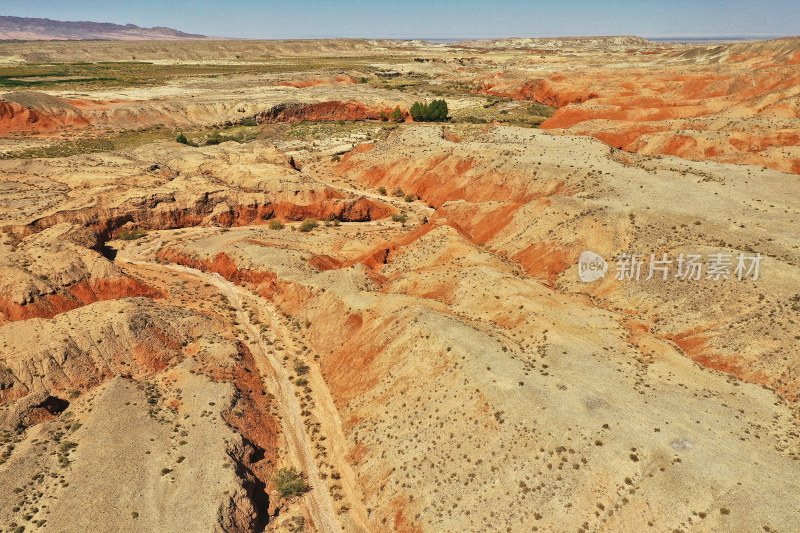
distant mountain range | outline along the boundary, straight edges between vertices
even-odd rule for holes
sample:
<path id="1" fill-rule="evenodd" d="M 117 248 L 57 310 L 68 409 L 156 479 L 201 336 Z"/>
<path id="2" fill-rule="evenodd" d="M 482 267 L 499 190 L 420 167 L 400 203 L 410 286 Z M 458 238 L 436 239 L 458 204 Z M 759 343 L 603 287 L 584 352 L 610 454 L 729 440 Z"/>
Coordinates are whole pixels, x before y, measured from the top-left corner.
<path id="1" fill-rule="evenodd" d="M 94 39 L 113 40 L 167 40 L 206 39 L 204 35 L 185 33 L 171 28 L 163 27 L 142 28 L 132 24 L 123 25 L 83 21 L 57 21 L 44 18 L 30 18 L 7 16 L 0 16 L 0 40 L 90 40 Z"/>

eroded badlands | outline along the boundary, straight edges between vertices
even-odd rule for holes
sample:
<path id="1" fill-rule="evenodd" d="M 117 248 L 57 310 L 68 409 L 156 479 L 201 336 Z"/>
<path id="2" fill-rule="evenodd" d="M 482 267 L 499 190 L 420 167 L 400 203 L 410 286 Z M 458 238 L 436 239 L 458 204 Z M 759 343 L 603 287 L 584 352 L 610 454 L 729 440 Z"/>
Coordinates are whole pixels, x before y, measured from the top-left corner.
<path id="1" fill-rule="evenodd" d="M 568 531 L 796 531 L 800 525 L 800 429 L 798 420 L 800 288 L 800 181 L 796 159 L 797 40 L 701 48 L 612 38 L 431 44 L 345 41 L 323 43 L 341 55 L 336 69 L 303 43 L 202 44 L 225 69 L 245 54 L 265 71 L 212 76 L 181 70 L 198 66 L 199 43 L 175 44 L 187 65 L 173 65 L 175 78 L 146 85 L 56 87 L 6 94 L 1 118 L 5 158 L 0 164 L 0 528 L 51 531 L 395 531 L 399 532 Z M 616 278 L 614 258 L 621 254 L 762 256 L 758 279 Z M 34 58 L 13 43 L 0 45 L 0 55 L 19 64 L 65 60 L 162 60 L 163 44 L 41 43 Z M 415 100 L 446 97 L 452 120 L 444 124 L 416 124 L 406 114 Z M 593 283 L 580 282 L 577 258 L 588 249 L 609 260 L 609 273 Z M 291 467 L 307 490 L 288 491 L 278 475 Z M 300 56 L 314 65 L 275 70 L 274 57 L 291 64 Z M 381 121 L 398 106 L 405 122 Z"/>

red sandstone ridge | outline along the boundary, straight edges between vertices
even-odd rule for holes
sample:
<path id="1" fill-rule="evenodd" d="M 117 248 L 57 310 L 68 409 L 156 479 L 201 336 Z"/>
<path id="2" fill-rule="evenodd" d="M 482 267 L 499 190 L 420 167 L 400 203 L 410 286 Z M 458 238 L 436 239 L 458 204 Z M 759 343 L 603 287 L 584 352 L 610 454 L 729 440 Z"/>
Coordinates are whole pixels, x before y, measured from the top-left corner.
<path id="1" fill-rule="evenodd" d="M 126 277 L 111 279 L 102 279 L 87 281 L 82 281 L 64 288 L 52 294 L 37 295 L 33 301 L 25 303 L 18 303 L 7 297 L 0 295 L 0 324 L 10 321 L 26 320 L 32 318 L 51 318 L 58 314 L 90 304 L 98 301 L 141 296 L 151 298 L 157 298 L 162 296 L 159 291 L 137 280 Z"/>
<path id="2" fill-rule="evenodd" d="M 341 221 L 360 222 L 385 218 L 394 212 L 393 208 L 377 199 L 350 196 L 310 178 L 292 167 L 292 159 L 269 145 L 227 143 L 200 150 L 175 143 L 146 146 L 114 157 L 114 167 L 122 157 L 128 162 L 122 171 L 134 178 L 136 185 L 121 187 L 119 179 L 107 180 L 105 165 L 92 164 L 87 173 L 98 173 L 96 195 L 84 189 L 77 208 L 68 190 L 74 185 L 83 187 L 87 182 L 73 179 L 75 159 L 52 158 L 49 163 L 52 169 L 42 187 L 50 196 L 50 210 L 31 218 L 22 210 L 6 212 L 5 223 L 19 236 L 30 235 L 65 222 L 91 228 L 104 240 L 113 239 L 126 224 L 144 230 L 170 229 L 201 225 L 239 226 L 264 223 L 273 218 L 293 220 L 334 218 Z M 3 161 L 4 179 L 14 184 L 29 179 L 28 165 L 23 160 Z M 165 176 L 182 175 L 163 188 Z M 161 168 L 160 172 L 144 170 L 155 164 Z M 105 159 L 104 155 L 92 155 L 94 161 Z M 51 194 L 56 186 L 59 193 Z M 80 174 L 82 180 L 89 174 Z"/>
<path id="3" fill-rule="evenodd" d="M 163 370 L 182 354 L 182 348 L 202 333 L 196 316 L 176 308 L 164 308 L 148 299 L 137 298 L 100 302 L 65 313 L 51 319 L 36 319 L 9 323 L 0 327 L 0 362 L 10 370 L 0 393 L 0 403 L 40 390 L 85 390 L 112 376 L 121 375 L 144 377 Z M 46 376 L 39 377 L 36 368 L 51 367 Z M 46 343 L 32 343 L 31 339 L 48 339 Z"/>
<path id="4" fill-rule="evenodd" d="M 387 218 L 393 211 L 387 206 L 362 197 L 356 200 L 344 199 L 337 199 L 325 200 L 305 205 L 300 205 L 288 202 L 279 202 L 260 205 L 246 205 L 236 206 L 227 212 L 213 216 L 213 222 L 223 226 L 241 226 L 261 223 L 273 218 L 294 221 L 309 219 L 323 220 L 331 217 L 344 221 L 366 221 Z"/>
<path id="5" fill-rule="evenodd" d="M 65 101 L 39 93 L 13 93 L 4 95 L 0 103 L 0 134 L 34 131 L 43 132 L 50 132 L 67 127 L 84 127 L 90 124 L 91 120 L 82 114 L 78 108 Z"/>
<path id="6" fill-rule="evenodd" d="M 485 151 L 481 153 L 457 143 L 442 138 L 434 128 L 414 131 L 413 136 L 396 135 L 391 141 L 405 146 L 403 150 L 393 150 L 387 143 L 365 146 L 346 155 L 336 167 L 336 171 L 349 179 L 356 179 L 371 187 L 383 186 L 391 190 L 398 188 L 418 196 L 427 204 L 437 208 L 435 218 L 446 218 L 446 224 L 473 242 L 484 244 L 490 242 L 526 216 L 535 217 L 550 208 L 553 199 L 570 197 L 579 184 L 569 178 L 556 176 L 562 172 L 558 167 L 545 169 L 538 164 L 521 164 L 508 153 Z M 580 253 L 582 243 L 577 242 L 568 247 L 556 242 L 524 242 L 516 239 L 502 246 L 505 254 L 520 264 L 528 273 L 552 286 L 560 274 L 574 263 Z M 407 244 L 404 238 L 394 242 L 382 243 L 363 256 L 344 265 L 360 262 L 371 268 L 379 268 L 390 260 L 390 256 L 398 247 Z M 435 226 L 428 224 L 410 233 L 409 238 L 414 241 Z M 426 136 L 430 137 L 431 143 L 422 148 L 411 144 Z"/>
<path id="7" fill-rule="evenodd" d="M 238 283 L 247 283 L 258 285 L 267 282 L 273 282 L 276 277 L 273 272 L 256 271 L 244 269 L 240 269 L 232 259 L 224 252 L 219 253 L 209 260 L 190 257 L 177 250 L 170 248 L 164 248 L 157 254 L 158 260 L 179 264 L 200 270 L 206 272 L 214 272 L 219 274 L 230 281 Z"/>
<path id="8" fill-rule="evenodd" d="M 308 262 L 312 266 L 321 271 L 338 269 L 342 266 L 342 262 L 328 255 L 324 254 L 319 254 L 311 257 Z"/>
<path id="9" fill-rule="evenodd" d="M 0 241 L 0 274 L 0 323 L 35 318 L 47 318 L 97 301 L 137 296 L 154 298 L 162 296 L 161 292 L 143 283 L 129 277 L 106 258 L 92 248 L 99 248 L 98 234 L 86 228 L 69 224 L 59 224 L 36 234 L 29 235 L 20 241 L 8 236 Z"/>
<path id="10" fill-rule="evenodd" d="M 540 78 L 522 81 L 512 73 L 500 73 L 482 81 L 482 85 L 479 92 L 490 95 L 525 100 L 535 101 L 556 107 L 560 107 L 575 103 L 580 103 L 597 97 L 597 94 L 590 92 L 589 82 L 585 80 L 581 83 L 574 79 L 567 81 L 563 75 L 554 75 L 549 78 Z"/>
<path id="11" fill-rule="evenodd" d="M 291 103 L 278 105 L 255 116 L 260 123 L 291 123 L 300 122 L 305 120 L 314 121 L 351 120 L 379 120 L 382 112 L 386 112 L 385 108 L 369 107 L 359 101 L 330 101 L 310 104 Z"/>
<path id="12" fill-rule="evenodd" d="M 479 154 L 464 148 L 458 143 L 452 143 L 452 148 L 438 146 L 436 151 L 416 149 L 413 145 L 403 151 L 389 151 L 384 146 L 380 153 L 369 148 L 352 151 L 345 156 L 336 167 L 336 173 L 355 178 L 372 187 L 383 186 L 393 189 L 398 188 L 422 198 L 426 203 L 438 209 L 446 203 L 461 200 L 474 203 L 495 201 L 500 202 L 525 203 L 536 199 L 554 195 L 570 195 L 569 188 L 561 181 L 537 181 L 525 179 L 526 171 L 521 171 L 518 166 L 498 164 L 497 158 L 487 154 Z M 411 139 L 412 134 L 399 134 L 394 142 L 402 143 Z M 413 135 L 421 134 L 417 130 Z M 432 130 L 425 134 L 433 134 Z"/>
<path id="13" fill-rule="evenodd" d="M 735 48 L 724 61 L 710 65 L 697 56 L 686 69 L 677 70 L 674 65 L 564 71 L 533 79 L 524 78 L 522 73 L 506 72 L 482 79 L 480 93 L 534 101 L 560 107 L 541 127 L 556 133 L 590 135 L 621 149 L 651 155 L 658 154 L 673 155 L 694 160 L 706 160 L 761 165 L 789 172 L 800 173 L 800 137 L 797 133 L 800 119 L 800 106 L 794 97 L 800 84 L 800 70 L 795 60 L 800 52 L 800 44 L 795 41 L 759 43 L 760 48 L 750 53 L 743 52 L 745 45 Z"/>
<path id="14" fill-rule="evenodd" d="M 56 133 L 64 130 L 74 132 L 90 125 L 118 130 L 160 125 L 184 128 L 195 126 L 218 126 L 222 123 L 234 123 L 240 121 L 245 113 L 263 123 L 293 123 L 302 121 L 379 120 L 382 114 L 390 115 L 394 108 L 375 98 L 368 104 L 356 99 L 354 93 L 345 98 L 337 93 L 337 88 L 348 93 L 353 93 L 352 83 L 343 77 L 329 83 L 319 80 L 315 82 L 279 83 L 312 91 L 319 87 L 321 94 L 300 94 L 287 90 L 257 96 L 243 103 L 238 100 L 203 102 L 196 100 L 190 103 L 178 100 L 166 102 L 133 100 L 63 99 L 40 92 L 21 91 L 4 94 L 0 100 L 0 134 L 21 132 Z M 410 116 L 405 109 L 402 114 L 410 121 Z M 331 100 L 332 96 L 343 100 Z"/>
<path id="15" fill-rule="evenodd" d="M 259 376 L 259 370 L 251 352 L 244 344 L 238 343 L 237 347 L 239 358 L 233 370 L 233 383 L 237 391 L 237 403 L 223 413 L 223 419 L 246 439 L 247 447 L 238 459 L 265 485 L 269 484 L 278 458 L 278 444 L 279 424 L 269 412 L 272 403 Z"/>

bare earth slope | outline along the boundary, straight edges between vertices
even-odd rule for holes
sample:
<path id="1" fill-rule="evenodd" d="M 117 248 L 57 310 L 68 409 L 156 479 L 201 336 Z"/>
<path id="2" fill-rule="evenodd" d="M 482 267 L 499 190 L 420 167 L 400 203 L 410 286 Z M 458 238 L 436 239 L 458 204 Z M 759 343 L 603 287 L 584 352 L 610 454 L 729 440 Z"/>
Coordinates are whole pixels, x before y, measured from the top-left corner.
<path id="1" fill-rule="evenodd" d="M 430 533 L 564 531 L 794 532 L 800 529 L 800 356 L 800 180 L 795 163 L 796 40 L 694 47 L 619 37 L 483 41 L 434 45 L 418 41 L 180 42 L 172 49 L 162 43 L 0 43 L 0 55 L 14 64 L 0 80 L 28 85 L 0 100 L 0 358 L 0 528 L 4 531 L 281 531 Z M 451 121 L 416 125 L 406 113 L 415 101 L 446 97 Z M 607 260 L 608 272 L 592 282 L 580 281 L 578 259 L 588 250 Z M 677 274 L 679 257 L 700 256 L 698 280 Z M 639 276 L 616 275 L 625 253 L 643 259 Z M 759 276 L 733 271 L 738 257 L 759 257 Z M 86 59 L 97 63 L 50 67 L 26 62 Z M 724 275 L 712 276 L 715 254 L 733 261 Z M 650 256 L 669 259 L 667 275 L 649 270 Z"/>
<path id="2" fill-rule="evenodd" d="M 621 149 L 646 154 L 669 154 L 696 160 L 712 160 L 760 165 L 800 174 L 800 139 L 797 134 L 800 116 L 797 104 L 800 76 L 800 39 L 794 38 L 765 43 L 732 45 L 709 50 L 699 49 L 682 52 L 654 52 L 650 63 L 639 62 L 602 67 L 586 66 L 535 76 L 520 70 L 497 74 L 483 80 L 482 92 L 550 103 L 559 107 L 555 115 L 543 124 L 544 128 L 571 134 L 590 135 Z"/>

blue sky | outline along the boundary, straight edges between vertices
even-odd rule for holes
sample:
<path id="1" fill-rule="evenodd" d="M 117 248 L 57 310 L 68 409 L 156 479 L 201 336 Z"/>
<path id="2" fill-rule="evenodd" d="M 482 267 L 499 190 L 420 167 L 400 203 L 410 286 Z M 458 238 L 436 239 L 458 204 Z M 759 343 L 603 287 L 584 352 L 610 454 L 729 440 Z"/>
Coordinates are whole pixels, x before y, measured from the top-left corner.
<path id="1" fill-rule="evenodd" d="M 350 37 L 435 38 L 570 36 L 583 35 L 639 35 L 649 37 L 745 36 L 774 37 L 799 34 L 800 2 L 792 0 L 609 0 L 600 2 L 588 0 L 457 0 L 423 1 L 312 0 L 303 2 L 239 0 L 136 0 L 93 0 L 0 0 L 0 15 L 43 17 L 59 20 L 85 20 L 144 26 L 162 25 L 188 32 L 214 36 L 252 38 Z"/>

